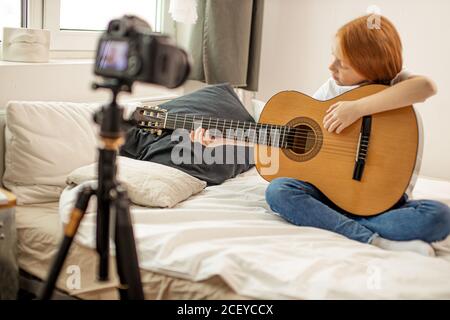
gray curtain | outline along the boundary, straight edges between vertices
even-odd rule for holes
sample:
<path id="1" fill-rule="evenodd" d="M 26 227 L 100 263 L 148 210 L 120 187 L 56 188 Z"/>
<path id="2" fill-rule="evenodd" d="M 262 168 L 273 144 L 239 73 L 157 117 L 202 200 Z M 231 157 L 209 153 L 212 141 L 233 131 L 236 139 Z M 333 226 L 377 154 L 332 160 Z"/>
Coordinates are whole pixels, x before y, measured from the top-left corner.
<path id="1" fill-rule="evenodd" d="M 263 12 L 264 0 L 198 0 L 197 8 L 198 12 L 198 21 L 190 30 L 188 39 L 187 48 L 193 59 L 193 64 L 190 79 L 197 80 L 212 84 L 228 82 L 233 86 L 256 92 L 258 88 Z"/>

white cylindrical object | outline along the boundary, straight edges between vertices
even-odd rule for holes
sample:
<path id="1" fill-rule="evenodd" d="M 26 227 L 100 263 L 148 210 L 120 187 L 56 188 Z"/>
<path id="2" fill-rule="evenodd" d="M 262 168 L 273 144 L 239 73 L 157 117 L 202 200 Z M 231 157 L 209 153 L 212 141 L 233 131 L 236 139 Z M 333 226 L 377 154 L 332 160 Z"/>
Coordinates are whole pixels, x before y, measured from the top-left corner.
<path id="1" fill-rule="evenodd" d="M 49 53 L 50 33 L 48 30 L 40 29 L 16 28 L 11 28 L 5 27 L 3 30 L 3 60 L 9 61 L 26 62 L 48 62 L 49 58 Z"/>

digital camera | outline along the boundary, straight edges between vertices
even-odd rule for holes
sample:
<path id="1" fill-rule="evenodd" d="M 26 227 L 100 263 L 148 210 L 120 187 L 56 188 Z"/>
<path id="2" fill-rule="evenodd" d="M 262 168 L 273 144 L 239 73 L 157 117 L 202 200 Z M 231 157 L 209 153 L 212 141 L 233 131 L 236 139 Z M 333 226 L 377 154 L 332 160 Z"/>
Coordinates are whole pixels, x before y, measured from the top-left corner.
<path id="1" fill-rule="evenodd" d="M 173 44 L 168 36 L 152 32 L 151 27 L 143 20 L 134 16 L 124 16 L 123 18 L 110 21 L 107 29 L 101 37 L 97 49 L 95 67 L 95 74 L 107 78 L 114 78 L 129 83 L 137 81 L 161 85 L 170 88 L 175 88 L 184 83 L 188 76 L 190 71 L 190 65 L 187 53 L 182 49 Z"/>

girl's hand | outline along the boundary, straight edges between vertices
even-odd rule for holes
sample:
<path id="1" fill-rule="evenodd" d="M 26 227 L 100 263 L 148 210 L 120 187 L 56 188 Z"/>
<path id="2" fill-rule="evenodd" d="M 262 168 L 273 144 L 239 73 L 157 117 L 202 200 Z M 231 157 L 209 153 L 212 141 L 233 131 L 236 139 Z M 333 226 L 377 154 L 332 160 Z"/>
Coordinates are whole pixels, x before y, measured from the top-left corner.
<path id="1" fill-rule="evenodd" d="M 221 137 L 215 137 L 210 135 L 209 131 L 201 127 L 198 127 L 195 131 L 191 131 L 190 133 L 190 137 L 191 141 L 196 142 L 198 142 L 205 146 L 213 147 L 221 145 L 225 143 L 224 139 Z"/>
<path id="2" fill-rule="evenodd" d="M 323 120 L 324 128 L 330 132 L 336 131 L 337 135 L 338 134 L 347 127 L 349 126 L 362 117 L 362 108 L 358 105 L 357 101 L 341 101 L 336 103 L 329 107 Z"/>

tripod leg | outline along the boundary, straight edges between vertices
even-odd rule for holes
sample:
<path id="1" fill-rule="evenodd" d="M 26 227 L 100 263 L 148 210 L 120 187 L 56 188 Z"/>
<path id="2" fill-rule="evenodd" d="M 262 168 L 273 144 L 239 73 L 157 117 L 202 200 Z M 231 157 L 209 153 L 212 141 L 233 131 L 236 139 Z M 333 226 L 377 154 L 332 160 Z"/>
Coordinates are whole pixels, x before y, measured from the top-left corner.
<path id="1" fill-rule="evenodd" d="M 116 159 L 116 151 L 113 149 L 99 149 L 98 174 L 98 180 L 99 180 L 97 192 L 97 231 L 96 246 L 99 257 L 98 278 L 100 281 L 104 281 L 108 280 L 109 264 L 110 236 L 110 192 L 115 186 L 115 181 L 116 167 L 115 163 Z"/>
<path id="2" fill-rule="evenodd" d="M 64 237 L 51 268 L 46 282 L 40 295 L 40 300 L 47 300 L 51 298 L 57 280 L 71 245 L 82 219 L 85 213 L 91 196 L 95 194 L 95 192 L 90 186 L 86 186 L 79 192 L 75 206 L 71 213 L 70 220 L 64 231 Z"/>
<path id="3" fill-rule="evenodd" d="M 119 290 L 121 299 L 144 300 L 144 295 L 141 280 L 137 254 L 135 241 L 130 214 L 129 209 L 129 201 L 126 190 L 118 184 L 117 189 L 117 197 L 115 200 L 113 205 L 115 209 L 115 235 L 116 257 L 117 269 L 121 285 Z"/>

